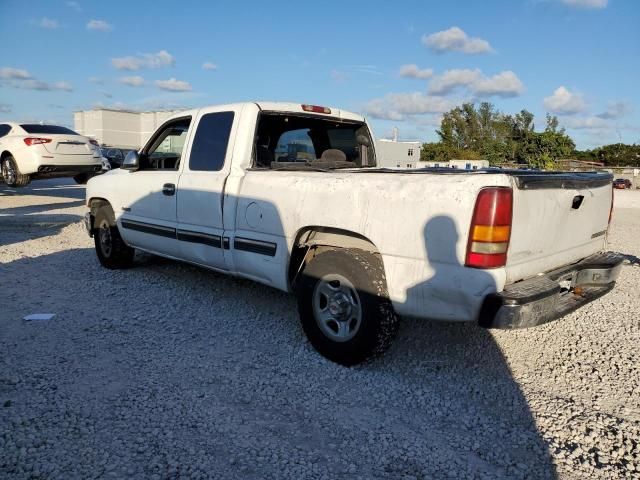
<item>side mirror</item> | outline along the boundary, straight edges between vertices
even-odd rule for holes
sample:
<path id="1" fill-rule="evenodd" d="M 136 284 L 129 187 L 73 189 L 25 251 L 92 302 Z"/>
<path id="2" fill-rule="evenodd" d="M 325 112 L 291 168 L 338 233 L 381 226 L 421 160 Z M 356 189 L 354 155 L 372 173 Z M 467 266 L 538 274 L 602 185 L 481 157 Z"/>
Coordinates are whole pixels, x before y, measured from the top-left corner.
<path id="1" fill-rule="evenodd" d="M 133 171 L 137 171 L 140 167 L 140 157 L 137 151 L 131 150 L 126 156 L 122 164 L 121 169 Z"/>

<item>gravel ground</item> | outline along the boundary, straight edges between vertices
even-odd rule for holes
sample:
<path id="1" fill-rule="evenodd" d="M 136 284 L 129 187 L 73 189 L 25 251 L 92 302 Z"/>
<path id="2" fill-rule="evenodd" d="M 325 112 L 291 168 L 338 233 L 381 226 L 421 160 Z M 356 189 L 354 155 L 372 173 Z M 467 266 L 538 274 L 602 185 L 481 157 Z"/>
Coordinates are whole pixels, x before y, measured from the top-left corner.
<path id="1" fill-rule="evenodd" d="M 260 285 L 149 256 L 141 256 L 135 269 L 111 272 L 100 267 L 82 223 L 84 189 L 63 180 L 37 182 L 17 192 L 0 185 L 0 461 L 0 477 L 9 478 L 360 478 L 640 478 L 640 379 L 638 361 L 640 295 L 640 192 L 618 191 L 609 247 L 629 256 L 615 291 L 557 322 L 523 331 L 487 331 L 471 325 L 454 325 L 403 319 L 398 339 L 384 357 L 350 370 L 331 363 L 317 355 L 303 337 L 292 297 Z M 53 321 L 24 322 L 22 316 L 37 312 L 56 313 Z"/>

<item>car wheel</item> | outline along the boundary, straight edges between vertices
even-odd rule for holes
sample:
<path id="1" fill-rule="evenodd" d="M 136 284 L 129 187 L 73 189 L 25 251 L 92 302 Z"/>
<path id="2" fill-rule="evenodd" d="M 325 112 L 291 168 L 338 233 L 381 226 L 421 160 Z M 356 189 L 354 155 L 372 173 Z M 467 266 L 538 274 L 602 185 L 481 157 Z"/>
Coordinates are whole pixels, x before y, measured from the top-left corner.
<path id="1" fill-rule="evenodd" d="M 82 173 L 74 176 L 73 178 L 76 183 L 79 184 L 83 185 L 87 183 L 90 177 L 90 175 L 86 173 Z"/>
<path id="2" fill-rule="evenodd" d="M 7 155 L 2 161 L 1 166 L 3 182 L 10 187 L 22 187 L 28 185 L 31 180 L 30 176 L 21 174 L 16 163 L 14 158 L 10 155 Z"/>
<path id="3" fill-rule="evenodd" d="M 94 240 L 96 252 L 101 265 L 110 269 L 122 269 L 132 266 L 135 250 L 126 245 L 119 233 L 113 212 L 110 206 L 105 205 L 99 208 L 96 213 L 94 223 Z"/>
<path id="4" fill-rule="evenodd" d="M 303 329 L 311 343 L 317 351 L 328 359 L 347 366 L 357 364 L 383 352 L 387 349 L 395 335 L 398 325 L 398 320 L 388 296 L 384 269 L 380 256 L 358 249 L 337 249 L 322 252 L 315 256 L 306 266 L 302 272 L 296 288 L 298 307 Z"/>

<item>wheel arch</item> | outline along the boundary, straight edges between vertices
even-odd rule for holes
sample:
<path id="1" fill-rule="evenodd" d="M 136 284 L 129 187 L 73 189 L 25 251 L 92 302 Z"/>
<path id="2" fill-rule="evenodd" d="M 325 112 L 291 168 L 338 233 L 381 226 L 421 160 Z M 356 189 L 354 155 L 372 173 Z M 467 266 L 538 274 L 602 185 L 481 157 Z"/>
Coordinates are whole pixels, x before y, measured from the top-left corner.
<path id="1" fill-rule="evenodd" d="M 353 231 L 332 227 L 320 226 L 319 225 L 302 227 L 296 234 L 292 247 L 289 262 L 288 273 L 289 290 L 295 290 L 295 286 L 298 275 L 304 268 L 305 264 L 312 258 L 323 251 L 331 249 L 342 249 L 353 248 L 362 250 L 379 255 L 380 253 L 376 245 L 369 239 L 363 235 Z"/>
<path id="2" fill-rule="evenodd" d="M 111 210 L 113 215 L 113 208 L 108 200 L 100 197 L 93 197 L 87 200 L 87 205 L 90 210 L 90 231 L 93 232 L 96 213 L 98 209 L 104 206 L 108 206 Z"/>
<path id="3" fill-rule="evenodd" d="M 104 198 L 98 197 L 92 197 L 87 201 L 87 205 L 90 209 L 92 215 L 94 215 L 96 210 L 101 207 L 104 206 L 109 206 L 113 211 L 113 208 L 108 200 Z"/>

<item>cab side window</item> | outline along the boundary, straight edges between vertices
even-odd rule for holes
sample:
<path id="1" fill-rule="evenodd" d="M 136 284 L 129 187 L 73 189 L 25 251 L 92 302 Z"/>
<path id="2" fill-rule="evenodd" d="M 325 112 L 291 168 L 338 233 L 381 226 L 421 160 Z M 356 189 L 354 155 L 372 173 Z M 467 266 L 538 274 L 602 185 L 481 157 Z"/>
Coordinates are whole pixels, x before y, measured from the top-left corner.
<path id="1" fill-rule="evenodd" d="M 3 137 L 7 135 L 11 130 L 11 126 L 6 124 L 0 124 L 0 137 Z"/>
<path id="2" fill-rule="evenodd" d="M 234 112 L 217 112 L 203 115 L 198 124 L 190 154 L 189 163 L 189 169 L 192 171 L 220 171 L 224 165 L 231 129 L 233 124 Z"/>
<path id="3" fill-rule="evenodd" d="M 191 119 L 189 118 L 184 118 L 176 120 L 165 125 L 160 132 L 157 133 L 141 159 L 141 166 L 140 170 L 177 170 L 179 167 Z"/>

